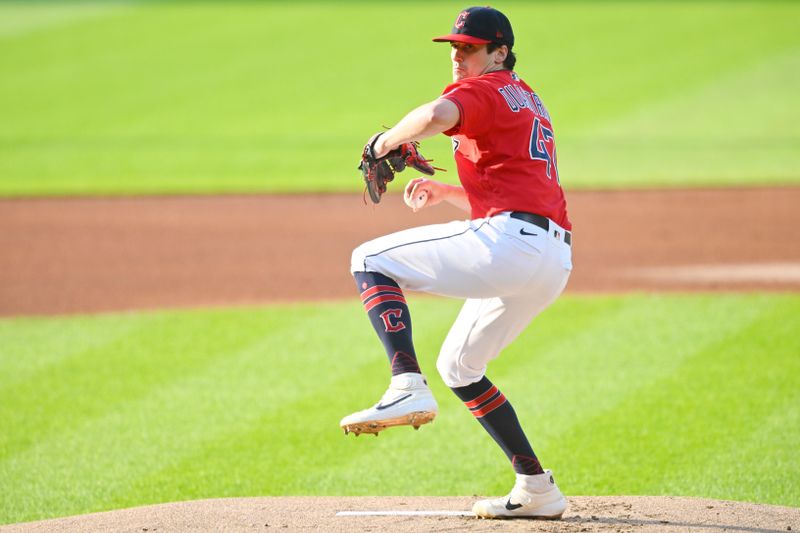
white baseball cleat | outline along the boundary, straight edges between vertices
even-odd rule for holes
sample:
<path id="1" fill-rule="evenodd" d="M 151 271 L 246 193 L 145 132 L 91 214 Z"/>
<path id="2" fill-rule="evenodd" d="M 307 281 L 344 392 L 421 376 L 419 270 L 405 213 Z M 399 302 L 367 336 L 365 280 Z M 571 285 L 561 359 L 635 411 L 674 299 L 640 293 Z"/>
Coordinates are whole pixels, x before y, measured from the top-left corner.
<path id="1" fill-rule="evenodd" d="M 417 373 L 404 373 L 392 377 L 391 384 L 379 402 L 371 408 L 348 415 L 341 420 L 340 425 L 346 434 L 353 432 L 357 436 L 362 433 L 371 433 L 377 435 L 380 431 L 393 426 L 410 425 L 417 429 L 423 424 L 431 422 L 438 413 L 438 406 L 423 376 Z"/>
<path id="2" fill-rule="evenodd" d="M 508 496 L 502 498 L 487 500 L 481 500 L 475 503 L 472 510 L 478 518 L 507 518 L 520 517 L 556 520 L 560 519 L 567 507 L 567 501 L 555 483 L 551 470 L 546 470 L 544 474 L 534 475 L 525 475 L 517 474 L 517 480 L 514 487 Z"/>

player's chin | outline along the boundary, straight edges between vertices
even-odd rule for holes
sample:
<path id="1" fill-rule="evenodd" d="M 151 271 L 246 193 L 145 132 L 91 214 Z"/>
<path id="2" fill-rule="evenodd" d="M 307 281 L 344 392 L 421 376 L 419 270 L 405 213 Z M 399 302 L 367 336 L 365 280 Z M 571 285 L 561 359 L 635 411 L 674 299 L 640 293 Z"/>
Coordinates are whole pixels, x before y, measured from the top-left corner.
<path id="1" fill-rule="evenodd" d="M 466 72 L 462 69 L 454 69 L 453 72 L 453 81 L 455 82 L 465 78 L 466 76 Z"/>

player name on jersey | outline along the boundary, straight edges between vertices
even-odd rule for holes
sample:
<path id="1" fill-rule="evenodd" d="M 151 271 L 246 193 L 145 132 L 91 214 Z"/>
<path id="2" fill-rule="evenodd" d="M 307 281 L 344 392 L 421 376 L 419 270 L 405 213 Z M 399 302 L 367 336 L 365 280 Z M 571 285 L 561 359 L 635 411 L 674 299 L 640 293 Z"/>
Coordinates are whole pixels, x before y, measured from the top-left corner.
<path id="1" fill-rule="evenodd" d="M 539 97 L 534 93 L 530 93 L 519 86 L 514 84 L 509 84 L 497 89 L 505 100 L 512 112 L 518 112 L 522 109 L 529 109 L 550 121 L 550 115 Z"/>

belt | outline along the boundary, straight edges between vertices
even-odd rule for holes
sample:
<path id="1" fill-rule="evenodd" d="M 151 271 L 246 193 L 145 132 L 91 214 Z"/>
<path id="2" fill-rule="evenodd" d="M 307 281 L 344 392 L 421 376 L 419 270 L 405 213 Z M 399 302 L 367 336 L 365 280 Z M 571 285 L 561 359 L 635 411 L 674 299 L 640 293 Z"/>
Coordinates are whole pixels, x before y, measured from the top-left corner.
<path id="1" fill-rule="evenodd" d="M 510 217 L 531 223 L 549 232 L 550 230 L 550 220 L 546 217 L 532 213 L 516 211 L 510 213 Z M 564 230 L 563 240 L 567 245 L 571 245 L 571 232 Z M 555 236 L 559 238 L 559 235 Z"/>

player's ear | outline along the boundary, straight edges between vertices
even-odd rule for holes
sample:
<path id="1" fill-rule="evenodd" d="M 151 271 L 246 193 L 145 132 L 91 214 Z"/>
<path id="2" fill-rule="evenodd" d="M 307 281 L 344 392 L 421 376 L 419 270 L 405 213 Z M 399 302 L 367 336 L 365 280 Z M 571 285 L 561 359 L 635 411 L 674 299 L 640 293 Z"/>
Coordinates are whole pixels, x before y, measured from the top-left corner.
<path id="1" fill-rule="evenodd" d="M 509 50 L 507 45 L 502 45 L 495 49 L 495 62 L 499 64 L 503 63 L 507 57 Z"/>

